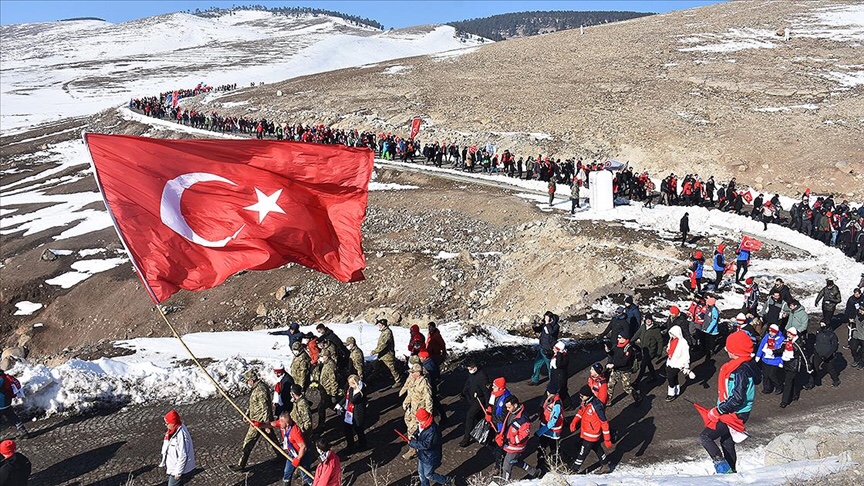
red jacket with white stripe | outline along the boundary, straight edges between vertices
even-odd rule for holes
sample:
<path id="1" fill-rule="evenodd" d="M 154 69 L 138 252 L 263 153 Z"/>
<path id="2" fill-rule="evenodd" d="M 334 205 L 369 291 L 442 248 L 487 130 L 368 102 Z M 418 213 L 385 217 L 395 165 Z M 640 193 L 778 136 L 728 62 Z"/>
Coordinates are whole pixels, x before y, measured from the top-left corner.
<path id="1" fill-rule="evenodd" d="M 611 437 L 608 422 L 605 413 L 603 404 L 596 397 L 592 397 L 587 401 L 582 404 L 570 425 L 571 432 L 574 432 L 580 421 L 582 426 L 580 435 L 582 439 L 591 442 L 598 442 L 601 438 L 601 433 L 604 442 L 611 442 Z"/>
<path id="2" fill-rule="evenodd" d="M 524 405 L 520 405 L 518 409 L 514 412 L 506 414 L 504 430 L 505 438 L 503 450 L 508 453 L 519 453 L 525 450 L 530 434 L 530 422 L 524 412 Z"/>

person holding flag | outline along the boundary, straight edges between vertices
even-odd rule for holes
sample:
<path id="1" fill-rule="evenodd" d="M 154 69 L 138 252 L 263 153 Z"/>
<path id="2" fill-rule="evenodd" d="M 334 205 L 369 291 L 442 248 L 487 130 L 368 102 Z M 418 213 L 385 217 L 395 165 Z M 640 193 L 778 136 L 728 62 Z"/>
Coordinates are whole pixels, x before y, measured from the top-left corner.
<path id="1" fill-rule="evenodd" d="M 726 244 L 720 243 L 715 250 L 713 258 L 713 269 L 715 273 L 714 289 L 715 293 L 719 291 L 723 276 L 726 270 L 726 262 L 724 253 Z"/>
<path id="2" fill-rule="evenodd" d="M 735 282 L 738 283 L 744 278 L 748 271 L 751 255 L 751 251 L 758 251 L 761 247 L 762 243 L 760 241 L 745 235 L 736 251 L 736 261 Z"/>
<path id="3" fill-rule="evenodd" d="M 761 374 L 757 365 L 752 359 L 753 343 L 747 333 L 742 331 L 735 331 L 726 339 L 726 351 L 731 359 L 720 368 L 718 379 L 718 396 L 717 405 L 709 410 L 695 403 L 694 406 L 701 415 L 705 426 L 700 435 L 700 442 L 714 462 L 715 471 L 719 474 L 735 473 L 737 457 L 735 444 L 747 438 L 745 426 L 754 402 L 756 385 L 761 382 Z"/>

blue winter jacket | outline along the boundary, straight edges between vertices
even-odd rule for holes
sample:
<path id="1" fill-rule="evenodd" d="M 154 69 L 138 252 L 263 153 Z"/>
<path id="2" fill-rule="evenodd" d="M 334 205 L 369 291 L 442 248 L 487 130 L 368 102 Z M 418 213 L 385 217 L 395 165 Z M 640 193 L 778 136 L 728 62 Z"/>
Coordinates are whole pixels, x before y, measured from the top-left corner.
<path id="1" fill-rule="evenodd" d="M 703 327 L 703 332 L 713 335 L 719 335 L 719 313 L 716 306 L 711 306 L 706 309 Z"/>
<path id="2" fill-rule="evenodd" d="M 761 384 L 761 373 L 757 364 L 752 360 L 742 364 L 734 371 L 730 375 L 726 383 L 727 399 L 721 402 L 718 397 L 717 409 L 721 414 L 732 413 L 738 414 L 745 422 L 754 403 L 756 385 Z"/>
<path id="3" fill-rule="evenodd" d="M 441 465 L 442 461 L 442 438 L 437 424 L 433 421 L 428 428 L 423 429 L 416 438 L 409 441 L 409 446 L 416 449 L 419 462 L 430 466 L 434 469 Z"/>
<path id="4" fill-rule="evenodd" d="M 703 277 L 704 261 L 702 260 L 693 259 L 692 261 L 691 270 L 694 272 L 697 279 L 701 279 Z"/>
<path id="5" fill-rule="evenodd" d="M 497 397 L 494 403 L 492 413 L 492 420 L 495 424 L 497 432 L 501 432 L 505 418 L 506 420 L 507 411 L 504 405 L 505 401 L 511 394 L 510 390 L 505 389 L 501 396 Z"/>
<path id="6" fill-rule="evenodd" d="M 721 272 L 725 271 L 725 258 L 723 254 L 719 252 L 715 252 L 713 259 L 713 269 L 717 272 Z"/>
<path id="7" fill-rule="evenodd" d="M 764 349 L 771 334 L 766 333 L 766 334 L 761 341 L 756 352 L 756 357 L 765 363 L 772 366 L 781 366 L 782 362 L 781 356 L 782 356 L 785 337 L 779 332 L 775 338 L 775 348 L 773 354 L 774 358 L 768 358 L 765 356 Z"/>
<path id="8" fill-rule="evenodd" d="M 750 257 L 750 251 L 748 250 L 741 249 L 738 251 L 737 260 L 740 261 L 749 261 Z"/>

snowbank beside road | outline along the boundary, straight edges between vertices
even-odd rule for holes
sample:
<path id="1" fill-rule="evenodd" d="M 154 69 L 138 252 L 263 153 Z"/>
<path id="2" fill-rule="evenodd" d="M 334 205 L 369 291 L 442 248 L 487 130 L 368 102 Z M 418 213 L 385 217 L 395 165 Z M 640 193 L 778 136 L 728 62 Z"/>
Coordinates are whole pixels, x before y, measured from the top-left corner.
<path id="1" fill-rule="evenodd" d="M 114 358 L 102 358 L 94 361 L 74 360 L 53 368 L 42 365 L 19 363 L 9 372 L 19 378 L 25 389 L 24 407 L 32 412 L 49 414 L 80 412 L 108 404 L 143 404 L 161 400 L 177 403 L 188 403 L 217 395 L 216 389 L 195 366 L 189 366 L 189 357 L 175 338 L 139 338 L 115 343 L 119 347 L 135 350 L 133 354 Z M 280 362 L 289 367 L 292 359 L 288 336 L 270 334 L 271 330 L 262 331 L 195 333 L 184 336 L 184 340 L 200 360 L 206 360 L 206 368 L 228 392 L 238 392 L 242 385 L 241 375 L 249 366 L 259 369 L 266 380 L 273 380 L 271 369 Z M 511 335 L 497 328 L 485 328 L 483 333 L 473 334 L 460 323 L 449 323 L 438 326 L 450 352 L 458 354 L 499 346 L 532 344 L 537 340 Z M 367 358 L 376 345 L 379 334 L 377 327 L 364 321 L 328 325 L 342 340 L 353 335 Z M 397 356 L 406 355 L 410 330 L 392 325 Z M 302 332 L 312 332 L 315 326 L 302 326 Z"/>

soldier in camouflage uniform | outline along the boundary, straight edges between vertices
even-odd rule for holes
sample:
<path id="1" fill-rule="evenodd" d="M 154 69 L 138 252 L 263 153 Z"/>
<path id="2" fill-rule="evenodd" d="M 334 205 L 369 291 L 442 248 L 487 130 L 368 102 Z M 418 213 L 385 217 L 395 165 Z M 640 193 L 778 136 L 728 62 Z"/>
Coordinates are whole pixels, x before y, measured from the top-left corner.
<path id="1" fill-rule="evenodd" d="M 392 388 L 399 388 L 402 384 L 400 377 L 395 365 L 395 344 L 392 331 L 389 327 L 386 319 L 379 319 L 376 323 L 380 332 L 377 347 L 370 353 L 377 356 L 376 370 L 373 372 L 373 376 L 379 372 L 382 365 L 386 366 L 389 370 L 395 382 Z"/>
<path id="2" fill-rule="evenodd" d="M 349 351 L 349 361 L 352 368 L 348 374 L 356 374 L 361 381 L 363 381 L 364 375 L 364 367 L 365 359 L 362 352 L 356 343 L 356 339 L 352 336 L 346 339 L 346 345 Z"/>
<path id="3" fill-rule="evenodd" d="M 292 353 L 295 355 L 291 365 L 291 375 L 294 380 L 295 384 L 299 385 L 303 390 L 308 389 L 310 382 L 310 375 L 311 361 L 309 356 L 305 351 L 303 344 L 299 341 L 296 341 L 292 346 Z"/>
<path id="4" fill-rule="evenodd" d="M 302 388 L 298 385 L 294 384 L 291 389 L 291 395 L 293 406 L 290 415 L 293 420 L 301 429 L 306 434 L 311 433 L 312 428 L 311 407 L 309 402 L 304 396 Z"/>
<path id="5" fill-rule="evenodd" d="M 323 354 L 319 358 L 319 363 L 321 367 L 318 385 L 320 400 L 318 408 L 318 421 L 316 429 L 317 432 L 323 432 L 327 411 L 333 409 L 335 405 L 339 400 L 341 394 L 338 380 L 335 355 Z"/>
<path id="6" fill-rule="evenodd" d="M 404 385 L 399 392 L 399 396 L 405 396 L 403 402 L 404 418 L 407 430 L 409 436 L 417 432 L 418 422 L 416 418 L 416 413 L 422 407 L 432 414 L 433 410 L 433 403 L 430 384 L 427 379 L 423 374 L 423 368 L 416 357 L 412 357 L 412 362 L 410 365 L 410 373 Z M 402 456 L 407 460 L 417 454 L 415 449 L 409 448 L 408 452 Z"/>
<path id="7" fill-rule="evenodd" d="M 247 415 L 252 422 L 269 423 L 273 421 L 270 390 L 260 379 L 258 373 L 254 370 L 248 370 L 242 377 L 252 389 L 248 405 Z M 238 464 L 228 466 L 232 471 L 239 472 L 245 471 L 249 457 L 259 438 L 260 432 L 250 424 L 244 439 L 242 447 L 242 454 Z M 277 458 L 283 457 L 279 450 L 274 449 Z M 271 432 L 265 432 L 277 443 Z"/>

